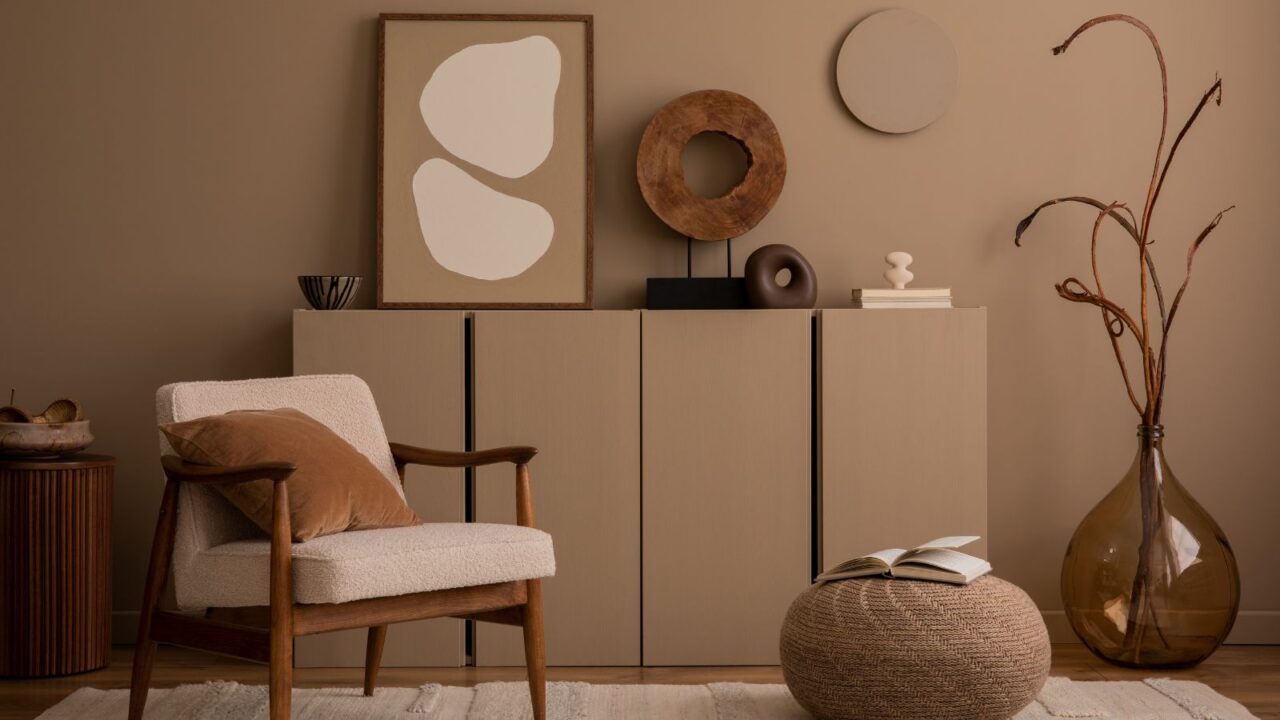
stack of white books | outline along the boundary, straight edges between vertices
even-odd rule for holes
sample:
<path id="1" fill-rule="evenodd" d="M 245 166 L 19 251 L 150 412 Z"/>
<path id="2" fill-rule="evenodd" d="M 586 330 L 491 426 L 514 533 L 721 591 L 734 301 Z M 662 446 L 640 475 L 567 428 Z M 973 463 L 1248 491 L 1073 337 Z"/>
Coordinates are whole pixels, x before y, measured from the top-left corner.
<path id="1" fill-rule="evenodd" d="M 852 291 L 853 307 L 859 309 L 952 308 L 950 288 L 916 288 L 898 289 L 886 288 L 858 289 Z"/>

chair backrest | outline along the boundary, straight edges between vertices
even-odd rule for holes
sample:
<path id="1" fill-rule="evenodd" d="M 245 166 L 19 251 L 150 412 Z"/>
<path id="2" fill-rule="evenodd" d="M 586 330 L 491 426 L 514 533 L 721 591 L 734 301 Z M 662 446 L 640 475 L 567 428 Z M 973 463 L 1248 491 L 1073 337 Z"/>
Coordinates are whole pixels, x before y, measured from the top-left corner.
<path id="1" fill-rule="evenodd" d="M 296 408 L 324 424 L 366 456 L 384 475 L 398 493 L 403 494 L 385 433 L 372 394 L 364 381 L 354 375 L 314 375 L 234 381 L 188 382 L 167 385 L 156 391 L 157 423 L 182 422 L 236 410 Z M 263 536 L 262 532 L 219 494 L 210 488 L 185 486 L 179 490 L 177 522 L 173 563 L 173 579 L 178 606 L 183 609 L 194 609 L 183 590 L 197 554 L 211 547 L 236 540 Z M 174 452 L 161 432 L 160 447 L 162 454 Z"/>

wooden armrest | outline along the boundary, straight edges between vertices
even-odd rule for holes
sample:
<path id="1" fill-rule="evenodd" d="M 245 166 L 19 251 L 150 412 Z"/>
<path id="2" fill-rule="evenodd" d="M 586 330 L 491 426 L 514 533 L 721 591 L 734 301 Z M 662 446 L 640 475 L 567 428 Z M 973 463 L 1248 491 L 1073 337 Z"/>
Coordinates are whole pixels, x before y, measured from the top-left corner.
<path id="1" fill-rule="evenodd" d="M 538 453 L 536 448 L 524 446 L 515 446 L 468 452 L 445 451 L 422 448 L 393 442 L 390 447 L 395 463 L 399 466 L 415 464 L 439 467 L 472 467 L 507 462 L 518 464 L 526 464 Z"/>
<path id="2" fill-rule="evenodd" d="M 268 479 L 274 482 L 283 482 L 295 471 L 296 465 L 286 462 L 266 462 L 240 466 L 210 466 L 186 462 L 176 455 L 164 455 L 161 462 L 167 477 L 175 481 L 198 484 L 236 484 L 263 479 Z"/>

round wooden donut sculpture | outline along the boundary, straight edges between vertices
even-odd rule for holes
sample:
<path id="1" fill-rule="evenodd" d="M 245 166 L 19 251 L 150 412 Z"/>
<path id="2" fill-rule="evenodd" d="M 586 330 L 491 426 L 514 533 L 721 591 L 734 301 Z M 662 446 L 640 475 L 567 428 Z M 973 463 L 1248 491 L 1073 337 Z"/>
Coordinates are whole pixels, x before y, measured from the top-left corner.
<path id="1" fill-rule="evenodd" d="M 746 292 L 751 305 L 755 308 L 812 308 L 816 304 L 817 290 L 816 276 L 811 265 L 795 248 L 782 244 L 771 244 L 760 247 L 749 256 L 745 265 Z M 783 268 L 790 272 L 790 280 L 787 285 L 779 285 L 775 277 Z"/>
<path id="2" fill-rule="evenodd" d="M 668 103 L 650 121 L 641 139 L 637 159 L 637 177 L 643 197 L 656 215 L 672 228 L 691 238 L 708 241 L 733 239 L 749 231 L 768 214 L 781 192 L 786 174 L 786 158 L 777 128 L 766 113 L 755 103 L 742 95 L 722 90 L 703 90 L 684 95 Z M 705 132 L 721 133 L 739 143 L 747 154 L 747 170 L 742 182 L 720 198 L 703 198 L 693 193 L 685 182 L 682 163 L 683 148 L 694 136 Z"/>

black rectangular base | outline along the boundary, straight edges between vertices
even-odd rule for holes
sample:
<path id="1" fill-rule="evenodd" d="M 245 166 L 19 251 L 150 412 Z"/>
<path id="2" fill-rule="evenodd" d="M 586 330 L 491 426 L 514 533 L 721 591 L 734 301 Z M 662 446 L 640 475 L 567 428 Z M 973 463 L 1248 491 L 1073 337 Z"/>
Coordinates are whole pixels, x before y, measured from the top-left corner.
<path id="1" fill-rule="evenodd" d="M 648 278 L 647 283 L 647 297 L 646 308 L 651 309 L 742 309 L 749 308 L 744 278 L 722 277 L 704 278 Z"/>

